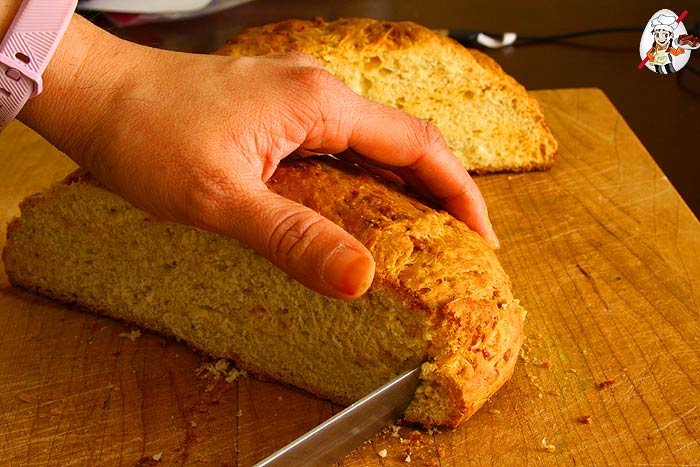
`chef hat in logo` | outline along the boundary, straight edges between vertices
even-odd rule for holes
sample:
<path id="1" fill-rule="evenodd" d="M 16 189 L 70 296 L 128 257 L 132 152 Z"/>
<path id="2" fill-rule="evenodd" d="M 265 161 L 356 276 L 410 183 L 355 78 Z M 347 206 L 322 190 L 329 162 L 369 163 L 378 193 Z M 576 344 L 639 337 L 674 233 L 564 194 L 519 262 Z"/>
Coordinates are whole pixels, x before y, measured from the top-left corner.
<path id="1" fill-rule="evenodd" d="M 669 15 L 660 14 L 652 20 L 651 24 L 652 30 L 660 29 L 672 32 L 675 30 L 678 25 L 676 21 L 676 17 Z"/>

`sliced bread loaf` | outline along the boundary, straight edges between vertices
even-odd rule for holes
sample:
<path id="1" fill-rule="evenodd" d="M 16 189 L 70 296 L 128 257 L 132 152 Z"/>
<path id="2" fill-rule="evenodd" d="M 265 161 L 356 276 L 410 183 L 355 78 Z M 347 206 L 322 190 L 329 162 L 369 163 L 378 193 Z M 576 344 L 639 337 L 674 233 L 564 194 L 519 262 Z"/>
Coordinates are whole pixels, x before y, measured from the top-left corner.
<path id="1" fill-rule="evenodd" d="M 440 130 L 452 150 L 468 170 L 480 172 L 541 170 L 552 167 L 557 151 L 557 144 L 545 123 L 541 108 L 519 83 L 507 74 L 489 57 L 475 50 L 466 48 L 451 39 L 411 22 L 392 22 L 361 18 L 351 18 L 327 22 L 321 19 L 310 21 L 290 20 L 244 30 L 218 51 L 220 55 L 240 56 L 278 54 L 294 51 L 310 54 L 354 91 L 372 100 L 402 109 L 418 117 L 433 122 Z"/>
<path id="2" fill-rule="evenodd" d="M 186 226 L 156 220 L 98 184 L 87 172 L 79 172 L 44 193 L 29 197 L 21 205 L 21 216 L 10 223 L 3 257 L 8 277 L 13 284 L 175 337 L 211 355 L 233 359 L 239 367 L 262 377 L 293 385 L 342 404 L 351 403 L 406 370 L 422 364 L 421 384 L 405 419 L 428 426 L 439 425 L 455 426 L 470 416 L 511 376 L 522 343 L 525 312 L 512 295 L 510 282 L 491 249 L 480 236 L 446 213 L 430 208 L 389 182 L 381 181 L 354 166 L 334 161 L 305 160 L 282 164 L 268 184 L 272 190 L 316 210 L 349 231 L 368 247 L 376 260 L 376 275 L 371 288 L 363 297 L 350 301 L 330 299 L 303 287 L 238 241 Z"/>

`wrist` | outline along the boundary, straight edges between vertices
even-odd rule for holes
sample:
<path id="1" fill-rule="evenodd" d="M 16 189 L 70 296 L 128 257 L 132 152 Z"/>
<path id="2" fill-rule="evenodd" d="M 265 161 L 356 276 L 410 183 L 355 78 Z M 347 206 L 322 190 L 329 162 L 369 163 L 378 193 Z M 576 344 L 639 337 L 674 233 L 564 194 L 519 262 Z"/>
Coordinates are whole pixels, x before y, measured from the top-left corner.
<path id="1" fill-rule="evenodd" d="M 40 95 L 30 99 L 20 113 L 18 119 L 32 128 L 61 150 L 69 154 L 77 163 L 82 163 L 79 149 L 90 136 L 95 125 L 109 110 L 110 104 L 117 92 L 121 77 L 120 68 L 113 63 L 123 56 L 129 44 L 96 27 L 75 13 L 53 57 L 43 75 L 44 89 Z"/>
<path id="2" fill-rule="evenodd" d="M 0 41 L 0 131 L 15 119 L 28 100 L 40 94 L 43 87 L 43 75 L 69 24 L 77 4 L 79 0 L 23 0 Z M 4 14 L 3 19 L 7 20 L 10 15 Z M 3 7 L 7 7 L 8 3 L 4 2 Z"/>

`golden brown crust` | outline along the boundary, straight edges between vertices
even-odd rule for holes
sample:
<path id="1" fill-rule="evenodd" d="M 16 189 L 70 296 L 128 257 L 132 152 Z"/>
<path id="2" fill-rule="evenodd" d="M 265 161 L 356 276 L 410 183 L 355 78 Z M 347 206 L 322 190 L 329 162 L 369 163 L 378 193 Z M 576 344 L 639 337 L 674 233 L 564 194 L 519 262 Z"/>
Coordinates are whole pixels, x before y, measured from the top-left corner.
<path id="1" fill-rule="evenodd" d="M 558 151 L 557 144 L 545 122 L 540 106 L 515 79 L 505 73 L 495 61 L 477 50 L 465 48 L 453 40 L 414 23 L 381 21 L 367 18 L 346 18 L 328 22 L 316 17 L 313 21 L 293 19 L 244 30 L 215 53 L 222 55 L 239 56 L 277 54 L 300 52 L 312 55 L 329 71 L 335 74 L 355 91 L 371 99 L 401 108 L 436 123 L 452 148 L 468 170 L 478 173 L 505 171 L 519 172 L 548 169 L 553 165 Z M 483 106 L 488 124 L 475 125 L 460 108 L 472 112 L 471 105 Z M 432 95 L 435 75 L 455 74 L 438 88 L 453 90 L 444 96 Z M 405 69 L 376 74 L 376 68 L 395 61 L 403 62 Z M 512 112 L 510 121 L 500 119 L 502 112 Z M 377 91 L 376 79 L 382 81 L 382 91 Z M 433 104 L 417 103 L 422 97 Z M 423 62 L 431 65 L 420 64 L 416 57 L 423 57 Z M 510 105 L 510 101 L 517 102 L 517 110 Z M 425 70 L 424 66 L 434 66 L 434 70 Z M 486 93 L 489 97 L 479 100 Z"/>
<path id="2" fill-rule="evenodd" d="M 445 212 L 436 211 L 395 183 L 379 179 L 359 167 L 326 156 L 281 165 L 267 184 L 271 190 L 313 209 L 348 231 L 371 251 L 377 263 L 377 278 L 388 282 L 391 286 L 411 294 L 405 298 L 427 309 L 437 309 L 457 297 L 474 297 L 491 300 L 496 292 L 503 293 L 503 299 L 509 299 L 511 284 L 494 253 L 480 236 Z"/>
<path id="3" fill-rule="evenodd" d="M 327 49 L 338 47 L 341 43 L 350 44 L 358 51 L 375 48 L 394 49 L 408 49 L 418 42 L 432 42 L 441 44 L 453 43 L 452 39 L 436 34 L 426 28 L 412 22 L 398 22 L 380 21 L 368 18 L 345 18 L 328 22 L 317 16 L 311 21 L 295 19 L 287 20 L 277 23 L 246 29 L 230 40 L 215 53 L 221 55 L 259 55 L 283 53 L 292 51 L 309 53 L 320 47 Z"/>

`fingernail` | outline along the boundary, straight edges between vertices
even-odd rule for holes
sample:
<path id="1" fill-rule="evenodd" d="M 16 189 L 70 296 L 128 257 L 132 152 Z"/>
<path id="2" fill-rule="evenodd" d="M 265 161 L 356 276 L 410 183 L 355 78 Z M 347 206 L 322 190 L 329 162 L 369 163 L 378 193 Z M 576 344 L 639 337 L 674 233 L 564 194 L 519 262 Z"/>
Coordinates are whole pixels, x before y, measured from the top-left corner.
<path id="1" fill-rule="evenodd" d="M 486 231 L 484 236 L 487 241 L 492 248 L 492 249 L 496 249 L 500 248 L 500 242 L 494 230 L 490 219 L 487 213 L 486 219 L 487 224 Z"/>
<path id="2" fill-rule="evenodd" d="M 323 278 L 326 282 L 337 290 L 344 294 L 354 296 L 363 292 L 370 286 L 373 276 L 374 270 L 373 263 L 365 254 L 341 245 L 333 251 L 324 264 L 323 273 Z"/>
<path id="3" fill-rule="evenodd" d="M 488 242 L 493 249 L 497 249 L 500 248 L 500 242 L 494 230 L 490 229 L 488 236 Z"/>

